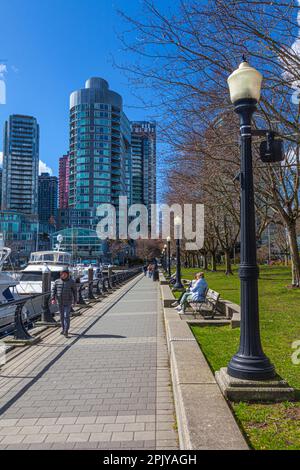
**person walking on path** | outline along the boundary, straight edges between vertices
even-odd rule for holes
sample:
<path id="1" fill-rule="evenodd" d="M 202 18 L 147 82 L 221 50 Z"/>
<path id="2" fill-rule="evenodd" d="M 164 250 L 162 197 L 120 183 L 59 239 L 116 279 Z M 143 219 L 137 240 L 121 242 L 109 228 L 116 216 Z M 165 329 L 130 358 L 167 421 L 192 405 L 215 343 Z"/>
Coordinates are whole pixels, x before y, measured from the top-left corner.
<path id="1" fill-rule="evenodd" d="M 60 278 L 56 280 L 52 288 L 51 301 L 52 304 L 58 303 L 60 313 L 62 330 L 61 335 L 62 333 L 67 339 L 70 325 L 70 315 L 72 306 L 76 303 L 77 297 L 77 290 L 75 281 L 71 278 L 68 268 L 62 270 L 60 274 Z"/>

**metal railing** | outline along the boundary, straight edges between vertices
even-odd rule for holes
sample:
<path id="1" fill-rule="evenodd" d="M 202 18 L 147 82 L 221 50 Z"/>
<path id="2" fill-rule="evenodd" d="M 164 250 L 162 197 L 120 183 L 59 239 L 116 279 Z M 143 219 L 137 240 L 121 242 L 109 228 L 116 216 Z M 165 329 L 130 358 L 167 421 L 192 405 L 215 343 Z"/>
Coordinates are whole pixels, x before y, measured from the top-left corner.
<path id="1" fill-rule="evenodd" d="M 0 339 L 8 335 L 14 334 L 14 339 L 24 341 L 34 339 L 30 334 L 30 326 L 40 317 L 45 324 L 57 324 L 54 318 L 54 314 L 51 310 L 50 306 L 51 292 L 49 291 L 41 294 L 25 296 L 21 298 L 0 305 L 0 318 L 9 318 L 13 317 L 13 322 L 9 322 L 2 327 L 0 325 Z M 103 274 L 98 278 L 94 278 L 90 280 L 82 282 L 76 282 L 78 295 L 76 304 L 80 308 L 89 306 L 89 302 L 95 302 L 107 295 L 141 272 L 141 268 L 132 268 L 125 271 L 121 271 L 117 273 Z M 41 297 L 41 311 L 35 313 L 29 317 L 25 309 L 26 304 L 35 301 Z M 1 315 L 1 313 L 7 307 L 11 312 L 7 315 Z"/>

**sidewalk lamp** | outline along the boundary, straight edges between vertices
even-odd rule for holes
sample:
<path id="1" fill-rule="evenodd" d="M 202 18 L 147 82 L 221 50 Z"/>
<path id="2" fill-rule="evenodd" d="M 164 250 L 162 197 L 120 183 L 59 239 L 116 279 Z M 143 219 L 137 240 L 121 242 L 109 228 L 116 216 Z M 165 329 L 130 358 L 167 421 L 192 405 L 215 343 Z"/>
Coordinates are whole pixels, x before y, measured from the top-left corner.
<path id="1" fill-rule="evenodd" d="M 165 244 L 164 247 L 164 268 L 166 272 L 168 268 L 167 267 L 167 244 Z"/>
<path id="2" fill-rule="evenodd" d="M 174 286 L 175 289 L 183 289 L 183 286 L 181 280 L 181 271 L 180 250 L 180 242 L 182 227 L 182 220 L 180 216 L 176 216 L 174 219 L 175 236 L 176 240 L 176 282 Z"/>
<path id="3" fill-rule="evenodd" d="M 168 276 L 171 277 L 171 238 L 169 235 L 167 238 L 168 255 Z"/>
<path id="4" fill-rule="evenodd" d="M 235 112 L 239 115 L 240 121 L 241 151 L 241 168 L 239 178 L 241 186 L 241 225 L 240 230 L 241 259 L 239 272 L 241 295 L 241 323 L 240 344 L 238 352 L 233 356 L 228 366 L 228 374 L 232 377 L 250 380 L 267 380 L 276 376 L 274 367 L 264 353 L 261 344 L 259 325 L 258 284 L 259 269 L 257 264 L 256 253 L 255 211 L 254 200 L 252 151 L 252 135 L 261 135 L 269 131 L 262 131 L 258 134 L 251 130 L 251 119 L 260 98 L 262 75 L 254 68 L 250 66 L 244 57 L 238 69 L 232 73 L 228 79 L 231 100 L 234 105 Z"/>
<path id="5" fill-rule="evenodd" d="M 60 251 L 61 243 L 62 243 L 64 239 L 62 235 L 60 234 L 57 236 L 58 246 L 57 250 Z"/>

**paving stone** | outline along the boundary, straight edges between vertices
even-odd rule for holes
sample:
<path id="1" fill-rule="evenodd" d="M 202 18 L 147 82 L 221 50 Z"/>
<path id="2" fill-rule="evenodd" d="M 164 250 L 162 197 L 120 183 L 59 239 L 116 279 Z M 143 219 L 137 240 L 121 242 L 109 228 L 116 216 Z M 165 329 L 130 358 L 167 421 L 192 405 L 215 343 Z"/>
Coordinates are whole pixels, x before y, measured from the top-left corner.
<path id="1" fill-rule="evenodd" d="M 29 434 L 37 434 L 41 431 L 42 427 L 43 426 L 24 426 L 20 429 L 19 434 L 31 435 Z"/>
<path id="2" fill-rule="evenodd" d="M 86 433 L 80 432 L 82 433 L 73 433 L 69 434 L 67 441 L 68 442 L 87 442 L 89 441 L 90 433 Z"/>
<path id="3" fill-rule="evenodd" d="M 50 418 L 38 418 L 36 424 L 39 425 L 45 426 L 48 425 L 53 425 L 57 423 L 58 418 L 54 417 Z"/>
<path id="4" fill-rule="evenodd" d="M 145 423 L 140 423 L 136 422 L 138 423 L 133 423 L 125 424 L 124 432 L 125 431 L 145 431 Z M 149 424 L 153 424 L 155 423 L 151 423 Z"/>
<path id="5" fill-rule="evenodd" d="M 44 442 L 46 438 L 46 435 L 40 434 L 31 434 L 33 435 L 29 435 L 25 436 L 24 441 L 23 439 L 23 444 L 37 444 Z"/>
<path id="6" fill-rule="evenodd" d="M 113 432 L 111 440 L 114 441 L 128 441 L 133 440 L 133 432 Z"/>
<path id="7" fill-rule="evenodd" d="M 134 440 L 151 440 L 155 439 L 155 432 L 153 431 L 138 431 L 134 433 Z"/>
<path id="8" fill-rule="evenodd" d="M 123 423 L 127 424 L 130 423 L 134 423 L 136 419 L 136 415 L 118 415 L 116 419 L 116 423 Z"/>
<path id="9" fill-rule="evenodd" d="M 50 443 L 60 443 L 67 442 L 67 437 L 68 439 L 69 434 L 65 433 L 51 434 L 51 433 L 47 435 L 46 436 L 45 442 Z"/>
<path id="10" fill-rule="evenodd" d="M 122 423 L 115 423 L 113 424 L 104 424 L 104 432 L 122 431 L 123 431 L 125 425 Z"/>
<path id="11" fill-rule="evenodd" d="M 22 442 L 25 437 L 24 435 L 6 435 L 2 441 L 1 440 L 1 445 L 10 444 L 18 444 Z"/>
<path id="12" fill-rule="evenodd" d="M 82 431 L 83 427 L 83 425 L 81 424 L 74 424 L 70 425 L 64 425 L 62 429 L 62 432 L 65 433 L 80 433 Z"/>
<path id="13" fill-rule="evenodd" d="M 71 425 L 76 423 L 77 417 L 78 416 L 62 416 L 58 418 L 57 419 L 56 424 L 59 425 Z"/>
<path id="14" fill-rule="evenodd" d="M 81 416 L 76 419 L 76 424 L 94 424 L 96 421 L 96 416 Z M 65 424 L 67 424 L 66 422 Z"/>
<path id="15" fill-rule="evenodd" d="M 152 415 L 148 414 L 150 415 L 137 415 L 136 420 L 136 422 L 155 422 L 155 415 L 151 414 Z"/>
<path id="16" fill-rule="evenodd" d="M 85 433 L 85 432 L 90 433 L 99 433 L 104 431 L 104 432 L 108 431 L 107 432 L 111 430 L 107 429 L 104 429 L 105 424 L 87 424 L 83 426 L 83 428 L 82 432 Z"/>
<path id="17" fill-rule="evenodd" d="M 98 442 L 105 441 L 109 442 L 111 439 L 112 433 L 108 433 L 101 432 L 103 433 L 91 433 L 89 439 L 89 441 L 93 442 L 94 441 Z"/>

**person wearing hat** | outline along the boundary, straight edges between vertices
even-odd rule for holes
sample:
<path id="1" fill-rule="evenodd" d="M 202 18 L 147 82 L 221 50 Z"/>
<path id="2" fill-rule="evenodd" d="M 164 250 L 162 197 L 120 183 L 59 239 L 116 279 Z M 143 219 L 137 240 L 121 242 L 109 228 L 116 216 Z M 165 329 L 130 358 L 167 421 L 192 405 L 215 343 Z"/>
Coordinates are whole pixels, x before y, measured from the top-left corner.
<path id="1" fill-rule="evenodd" d="M 66 268 L 60 272 L 60 278 L 55 281 L 52 289 L 51 298 L 51 303 L 53 304 L 57 303 L 59 308 L 60 313 L 62 330 L 61 334 L 68 338 L 68 333 L 70 325 L 70 315 L 72 306 L 76 303 L 77 298 L 77 294 L 76 283 L 70 276 L 69 270 Z"/>

